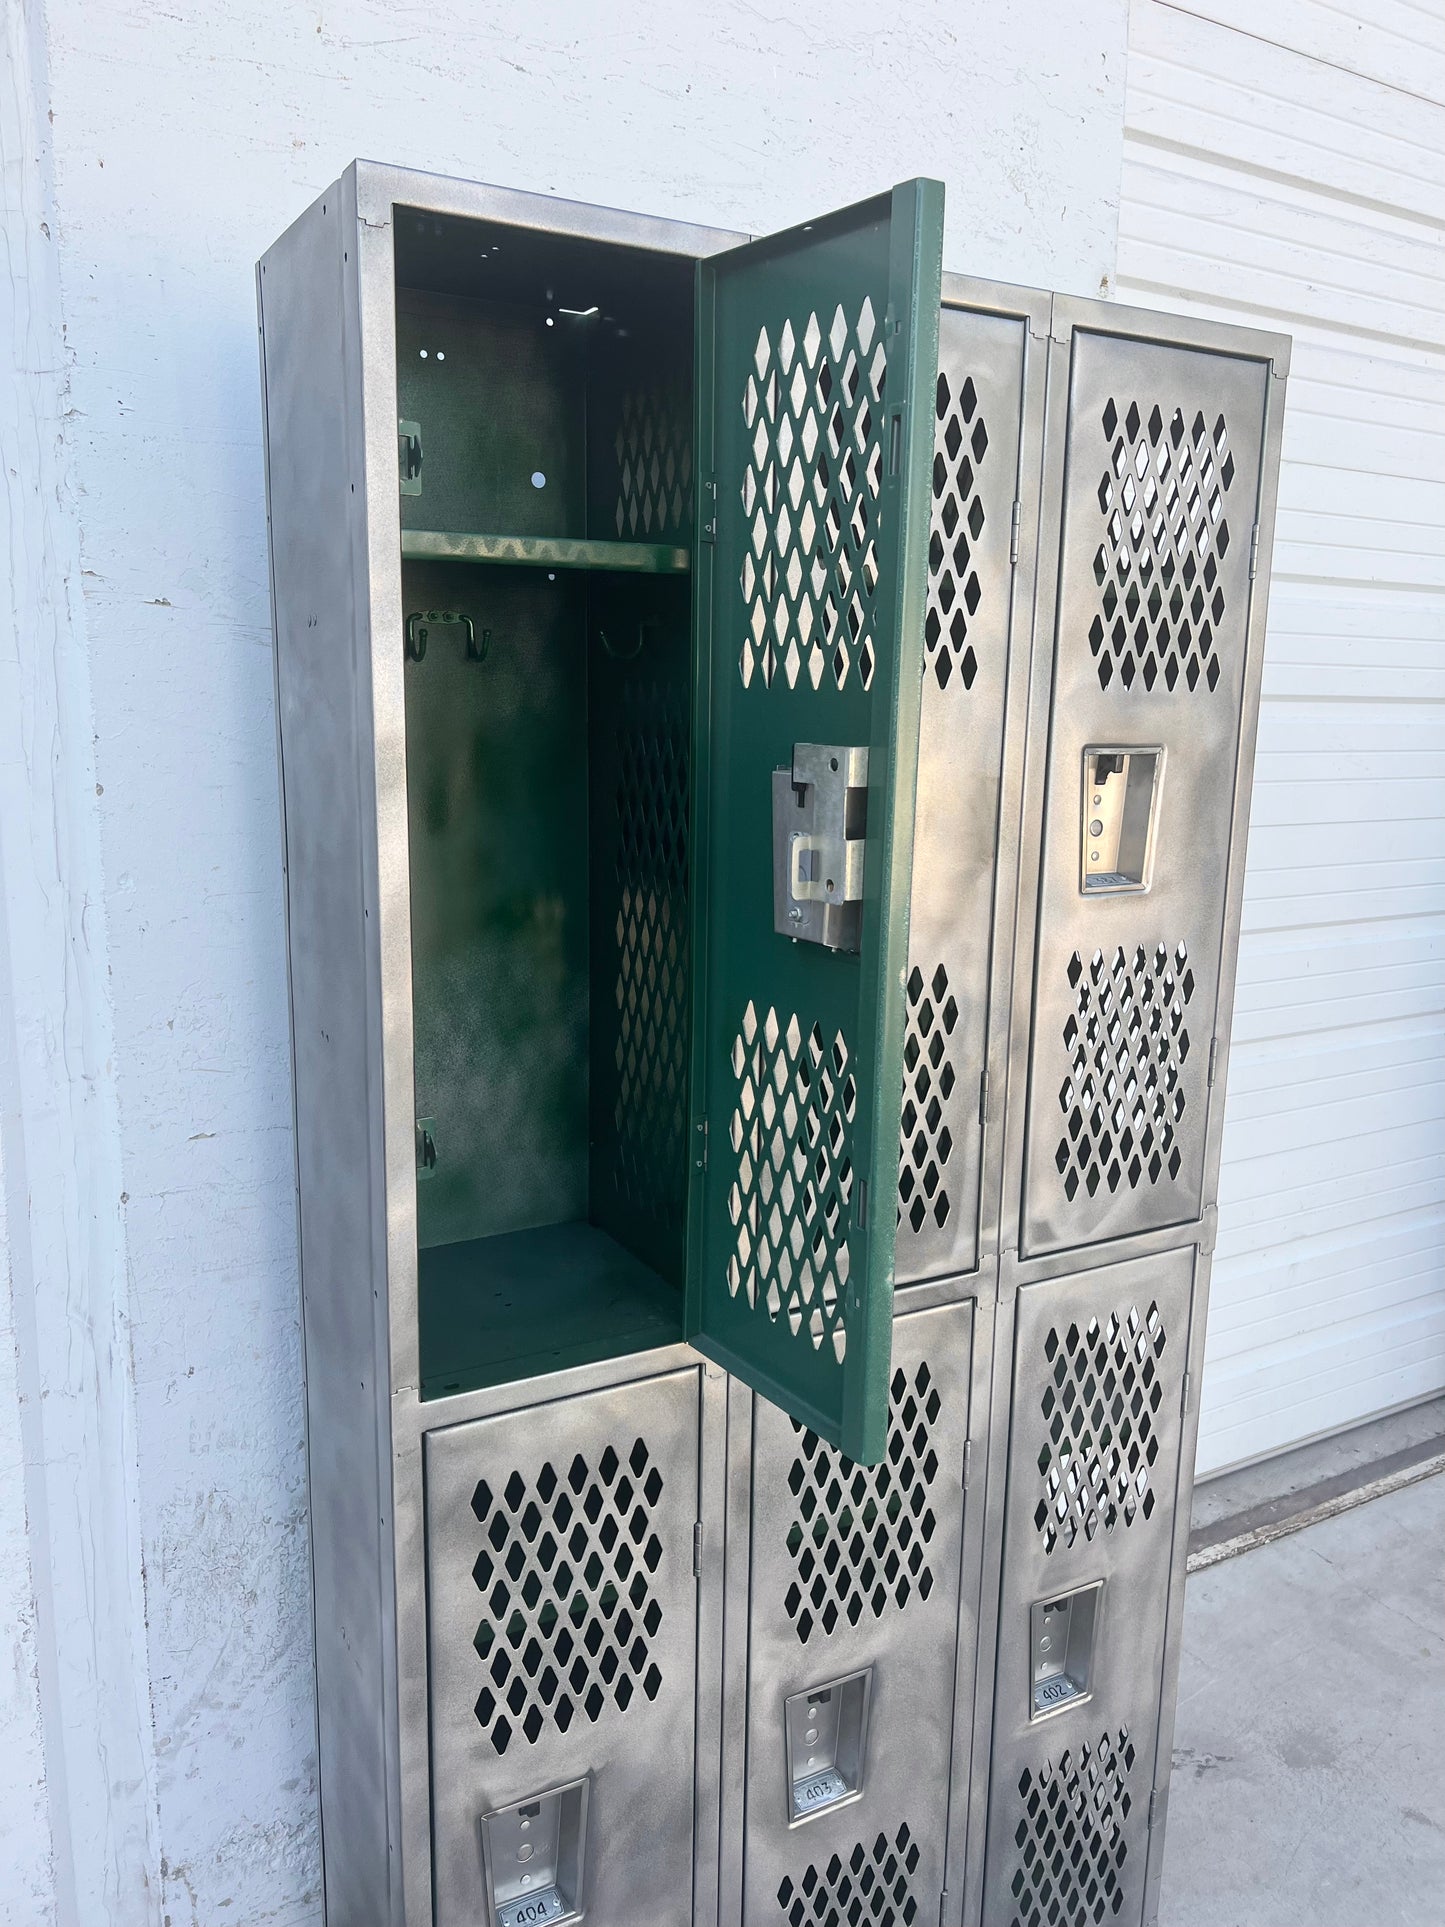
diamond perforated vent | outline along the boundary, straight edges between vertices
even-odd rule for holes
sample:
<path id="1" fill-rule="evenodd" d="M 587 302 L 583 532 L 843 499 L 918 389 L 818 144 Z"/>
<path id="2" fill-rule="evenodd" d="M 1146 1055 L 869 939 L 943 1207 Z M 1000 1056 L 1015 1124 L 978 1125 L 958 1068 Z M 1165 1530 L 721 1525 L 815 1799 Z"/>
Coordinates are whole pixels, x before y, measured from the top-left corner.
<path id="1" fill-rule="evenodd" d="M 928 1552 L 938 1526 L 931 1499 L 940 1464 L 932 1441 L 942 1407 L 929 1365 L 922 1361 L 911 1374 L 898 1366 L 891 1380 L 889 1427 L 884 1457 L 876 1467 L 863 1468 L 818 1439 L 815 1433 L 792 1421 L 799 1443 L 787 1479 L 796 1504 L 786 1540 L 795 1571 L 783 1604 L 800 1641 L 806 1644 L 816 1631 L 830 1636 L 841 1621 L 855 1627 L 863 1618 L 905 1608 L 912 1598 L 928 1599 L 935 1583 Z"/>
<path id="2" fill-rule="evenodd" d="M 746 629 L 738 661 L 743 685 L 768 687 L 779 674 L 790 689 L 804 677 L 815 690 L 828 681 L 841 690 L 853 675 L 867 690 L 876 664 L 874 597 L 878 579 L 879 504 L 884 474 L 884 389 L 886 353 L 872 304 L 866 295 L 855 315 L 837 307 L 830 321 L 815 313 L 760 330 L 741 404 L 752 447 L 741 494 L 750 537 L 739 575 Z"/>
<path id="3" fill-rule="evenodd" d="M 1224 501 L 1236 473 L 1222 413 L 1211 430 L 1200 412 L 1189 426 L 1178 407 L 1167 420 L 1156 404 L 1145 420 L 1136 401 L 1129 401 L 1122 416 L 1112 398 L 1101 415 L 1108 460 L 1097 491 L 1105 531 L 1092 565 L 1101 600 L 1088 634 L 1101 687 L 1152 688 L 1162 679 L 1166 688 L 1216 689 L 1221 675 L 1217 637 L 1226 609 L 1218 568 L 1231 542 Z"/>
<path id="4" fill-rule="evenodd" d="M 1128 1783 L 1136 1758 L 1127 1727 L 1065 1749 L 1055 1763 L 1023 1771 L 1018 1784 L 1022 1812 L 1014 1835 L 1018 1858 L 1011 1885 L 1015 1904 L 1010 1927 L 1096 1927 L 1120 1911 L 1124 1898 L 1122 1875 L 1130 1848 L 1125 1829 L 1133 1804 Z"/>
<path id="5" fill-rule="evenodd" d="M 908 1927 L 919 1918 L 919 1899 L 910 1885 L 918 1868 L 919 1852 L 905 1823 L 892 1838 L 880 1831 L 870 1843 L 859 1841 L 848 1855 L 834 1854 L 823 1867 L 811 1863 L 799 1878 L 785 1877 L 777 1891 L 778 1904 L 790 1927 L 888 1927 Z"/>
<path id="6" fill-rule="evenodd" d="M 730 1054 L 738 1090 L 728 1132 L 735 1169 L 728 1202 L 736 1239 L 726 1278 L 731 1295 L 744 1294 L 750 1307 L 762 1306 L 772 1321 L 785 1319 L 792 1335 L 804 1334 L 816 1350 L 829 1344 L 840 1363 L 845 1354 L 844 1293 L 851 1263 L 846 1229 L 853 1179 L 851 1140 L 858 1095 L 847 1044 L 840 1032 L 828 1043 L 817 1024 L 804 1033 L 796 1013 L 783 1018 L 770 1006 L 762 1020 L 749 1002 Z"/>
<path id="7" fill-rule="evenodd" d="M 970 626 L 983 594 L 973 555 L 986 521 L 978 477 L 988 449 L 988 437 L 972 378 L 961 381 L 941 370 L 936 391 L 936 423 L 925 645 L 927 665 L 940 689 L 970 689 L 979 669 L 970 637 Z"/>
<path id="8" fill-rule="evenodd" d="M 684 1204 L 686 1124 L 688 723 L 675 696 L 659 688 L 629 686 L 625 695 L 616 792 L 616 866 L 618 887 L 616 1004 L 617 1011 L 614 1181 L 619 1194 L 635 1212 L 668 1224 L 679 1220 Z"/>
<path id="9" fill-rule="evenodd" d="M 1033 1518 L 1047 1554 L 1076 1543 L 1153 1516 L 1156 1501 L 1149 1475 L 1160 1451 L 1156 1420 L 1163 1394 L 1158 1364 L 1167 1344 L 1162 1316 L 1153 1302 L 1142 1314 L 1137 1306 L 1085 1323 L 1051 1328 L 1043 1346 L 1050 1376 L 1039 1405 L 1046 1433 L 1037 1460 L 1043 1487 Z"/>
<path id="10" fill-rule="evenodd" d="M 578 1453 L 560 1476 L 549 1462 L 532 1477 L 513 1469 L 498 1497 L 484 1479 L 475 1488 L 471 1507 L 484 1528 L 485 1543 L 472 1572 L 486 1609 L 473 1640 L 487 1675 L 474 1711 L 495 1752 L 502 1755 L 516 1736 L 535 1743 L 549 1722 L 564 1734 L 578 1718 L 594 1723 L 625 1711 L 638 1691 L 654 1701 L 663 1683 L 654 1652 L 663 1614 L 651 1587 L 665 1551 L 652 1523 L 664 1482 L 640 1436 L 623 1460 L 609 1444 L 592 1464 Z"/>
<path id="11" fill-rule="evenodd" d="M 692 510 L 692 445 L 690 409 L 686 389 L 676 385 L 635 390 L 624 393 L 614 445 L 617 468 L 618 494 L 614 517 L 618 537 L 625 540 L 688 539 Z"/>
<path id="12" fill-rule="evenodd" d="M 1097 950 L 1087 962 L 1076 950 L 1066 968 L 1075 1003 L 1061 1034 L 1069 1065 L 1058 1096 L 1065 1123 L 1054 1158 L 1070 1202 L 1082 1187 L 1092 1198 L 1103 1184 L 1110 1193 L 1177 1178 L 1182 1162 L 1178 1133 L 1187 1106 L 1180 1076 L 1192 1043 L 1183 1017 L 1196 985 L 1183 941 L 1171 952 L 1160 942 L 1151 953 L 1139 945 L 1130 953 L 1120 947 L 1109 957 Z"/>
<path id="13" fill-rule="evenodd" d="M 930 1219 L 941 1229 L 947 1222 L 953 1206 L 944 1179 L 953 1148 L 952 1136 L 944 1111 L 958 1077 L 951 1053 L 951 1040 L 960 1015 L 945 969 L 941 963 L 927 980 L 916 965 L 907 980 L 907 1027 L 904 1049 L 904 1080 L 901 1122 L 898 1221 L 918 1233 Z"/>

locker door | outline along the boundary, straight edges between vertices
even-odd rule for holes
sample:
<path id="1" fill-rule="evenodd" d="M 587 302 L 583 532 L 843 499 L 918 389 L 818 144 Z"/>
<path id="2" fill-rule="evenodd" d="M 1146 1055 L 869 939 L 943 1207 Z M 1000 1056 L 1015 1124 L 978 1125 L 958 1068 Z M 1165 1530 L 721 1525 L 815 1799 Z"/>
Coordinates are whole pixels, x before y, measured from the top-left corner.
<path id="1" fill-rule="evenodd" d="M 965 1302 L 900 1316 L 895 1324 L 887 1453 L 879 1467 L 862 1469 L 766 1401 L 754 1401 L 743 1920 L 816 1927 L 857 1919 L 881 1927 L 936 1922 L 944 1883 L 965 1506 L 964 1459 L 969 1428 L 973 1305 Z"/>
<path id="2" fill-rule="evenodd" d="M 1083 1927 L 1103 1921 L 1138 1927 L 1142 1915 L 1181 1449 L 1183 1379 L 1189 1353 L 1194 1248 L 1022 1288 L 1018 1295 L 983 1918 L 998 1927 Z"/>
<path id="3" fill-rule="evenodd" d="M 981 1076 L 986 1066 L 995 879 L 999 859 L 1005 710 L 1014 604 L 1015 503 L 1022 524 L 1032 531 L 1037 515 L 1037 428 L 1027 437 L 1032 456 L 1027 479 L 1021 472 L 1026 361 L 1029 354 L 1029 315 L 944 305 L 935 404 L 931 519 L 907 979 L 896 1267 L 899 1284 L 969 1272 L 977 1266 L 983 1137 Z"/>
<path id="4" fill-rule="evenodd" d="M 801 229 L 703 262 L 699 268 L 697 686 L 694 1092 L 695 1160 L 689 1270 L 689 1332 L 710 1355 L 862 1463 L 878 1459 L 886 1436 L 910 870 L 941 273 L 942 187 L 917 182 Z"/>
<path id="5" fill-rule="evenodd" d="M 683 1927 L 691 1920 L 697 1613 L 692 1537 L 699 1510 L 699 1372 L 688 1370 L 463 1423 L 426 1436 L 426 1524 L 435 1927 L 514 1927 L 584 1914 L 591 1927 Z"/>
<path id="6" fill-rule="evenodd" d="M 1259 512 L 1262 448 L 1271 364 L 1077 325 L 1055 355 L 1068 384 L 1048 755 L 1027 1105 L 1022 1251 L 1041 1254 L 1193 1220 L 1201 1210 L 1210 1078 L 1253 582 L 1252 538 Z"/>

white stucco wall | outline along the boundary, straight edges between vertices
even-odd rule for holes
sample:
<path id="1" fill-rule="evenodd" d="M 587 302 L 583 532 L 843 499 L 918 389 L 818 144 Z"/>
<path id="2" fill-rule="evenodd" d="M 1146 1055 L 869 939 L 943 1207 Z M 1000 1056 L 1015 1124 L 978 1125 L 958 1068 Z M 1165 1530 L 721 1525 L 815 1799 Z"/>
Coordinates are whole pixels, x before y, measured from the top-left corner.
<path id="1" fill-rule="evenodd" d="M 389 6 L 377 0 L 244 7 L 7 0 L 0 120 L 15 374 L 1 415 L 12 617 L 0 638 L 0 1219 L 0 1611 L 9 1636 L 0 1681 L 0 1920 L 22 1927 L 291 1927 L 320 1919 L 279 844 L 252 270 L 257 253 L 357 154 L 733 227 L 780 225 L 919 172 L 947 181 L 950 266 L 1093 294 L 1113 276 L 1123 117 L 1126 0 L 901 0 L 893 7 L 673 3 Z"/>

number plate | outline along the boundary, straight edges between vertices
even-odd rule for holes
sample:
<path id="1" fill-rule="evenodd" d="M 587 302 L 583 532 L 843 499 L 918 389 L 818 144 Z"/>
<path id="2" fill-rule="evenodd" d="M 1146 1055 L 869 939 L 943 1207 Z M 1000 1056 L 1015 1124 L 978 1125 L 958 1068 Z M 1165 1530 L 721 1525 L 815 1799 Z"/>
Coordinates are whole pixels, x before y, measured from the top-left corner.
<path id="1" fill-rule="evenodd" d="M 795 1816 L 802 1816 L 841 1799 L 849 1792 L 847 1782 L 837 1770 L 829 1769 L 795 1783 L 793 1787 L 793 1806 Z"/>
<path id="2" fill-rule="evenodd" d="M 537 1927 L 538 1923 L 558 1922 L 567 1917 L 569 1912 L 555 1887 L 536 1894 L 517 1897 L 500 1904 L 497 1913 L 498 1927 Z"/>

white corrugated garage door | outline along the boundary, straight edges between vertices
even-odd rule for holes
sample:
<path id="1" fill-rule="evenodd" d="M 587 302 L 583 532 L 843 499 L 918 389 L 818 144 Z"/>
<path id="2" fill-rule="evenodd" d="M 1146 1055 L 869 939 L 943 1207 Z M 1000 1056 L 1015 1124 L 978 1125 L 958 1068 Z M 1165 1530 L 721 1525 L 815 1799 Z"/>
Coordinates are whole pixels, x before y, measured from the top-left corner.
<path id="1" fill-rule="evenodd" d="M 1440 0 L 1203 0 L 1186 8 L 1133 0 L 1118 275 L 1119 298 L 1283 329 L 1295 336 L 1248 871 L 1200 1448 L 1201 1472 L 1258 1456 L 1445 1387 L 1445 4 Z"/>

